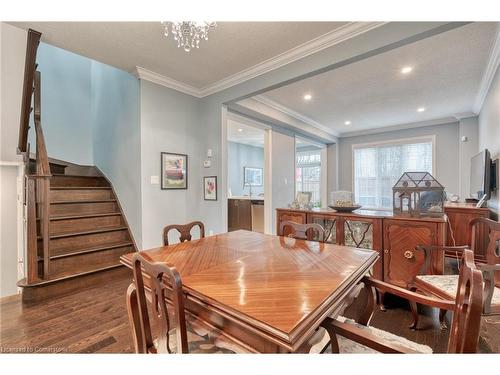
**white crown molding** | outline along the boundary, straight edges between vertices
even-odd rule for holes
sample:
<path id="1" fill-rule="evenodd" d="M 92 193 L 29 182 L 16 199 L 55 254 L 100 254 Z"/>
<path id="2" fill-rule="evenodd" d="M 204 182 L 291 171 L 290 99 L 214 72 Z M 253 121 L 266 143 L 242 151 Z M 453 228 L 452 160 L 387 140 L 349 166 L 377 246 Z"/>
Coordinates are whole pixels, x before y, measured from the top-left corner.
<path id="1" fill-rule="evenodd" d="M 352 38 L 384 25 L 387 22 L 351 22 L 330 32 L 304 43 L 285 52 L 216 82 L 203 88 L 198 88 L 146 69 L 140 67 L 136 67 L 136 74 L 138 78 L 147 80 L 179 91 L 199 98 L 207 96 L 241 83 L 276 69 Z"/>
<path id="2" fill-rule="evenodd" d="M 488 63 L 484 72 L 479 90 L 477 94 L 473 109 L 475 113 L 479 113 L 481 111 L 483 104 L 500 63 L 500 25 L 497 25 L 496 36 L 490 52 Z"/>
<path id="3" fill-rule="evenodd" d="M 262 95 L 259 95 L 252 98 L 265 105 L 285 114 L 294 118 L 304 123 L 322 131 L 333 136 L 338 137 L 339 133 L 336 131 L 308 117 L 287 107 L 276 102 Z"/>
<path id="4" fill-rule="evenodd" d="M 351 22 L 349 23 L 318 37 L 262 62 L 201 89 L 202 96 L 207 96 L 256 77 L 308 56 L 359 35 L 386 24 L 386 22 Z"/>
<path id="5" fill-rule="evenodd" d="M 137 78 L 145 80 L 176 90 L 199 98 L 200 97 L 200 90 L 195 87 L 162 75 L 138 66 L 137 65 L 134 73 Z"/>
<path id="6" fill-rule="evenodd" d="M 458 123 L 458 121 L 455 117 L 449 116 L 451 117 L 446 117 L 430 120 L 425 121 L 402 124 L 395 125 L 382 127 L 371 129 L 357 130 L 359 131 L 344 132 L 340 134 L 339 138 L 352 137 L 352 136 L 367 135 L 375 134 L 394 131 L 422 127 L 437 125 L 453 123 Z"/>

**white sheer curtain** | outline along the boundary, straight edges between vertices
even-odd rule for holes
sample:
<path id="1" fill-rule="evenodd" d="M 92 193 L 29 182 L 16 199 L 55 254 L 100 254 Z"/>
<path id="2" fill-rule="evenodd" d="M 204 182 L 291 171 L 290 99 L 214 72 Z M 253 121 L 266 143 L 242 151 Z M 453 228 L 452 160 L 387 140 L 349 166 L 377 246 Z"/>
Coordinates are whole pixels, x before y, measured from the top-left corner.
<path id="1" fill-rule="evenodd" d="M 392 187 L 403 173 L 407 171 L 425 171 L 432 174 L 433 158 L 433 144 L 431 139 L 425 140 L 402 142 L 395 144 L 387 144 L 363 146 L 355 146 L 353 150 L 354 166 L 354 187 L 355 199 L 357 203 L 365 207 L 387 209 L 392 208 Z"/>

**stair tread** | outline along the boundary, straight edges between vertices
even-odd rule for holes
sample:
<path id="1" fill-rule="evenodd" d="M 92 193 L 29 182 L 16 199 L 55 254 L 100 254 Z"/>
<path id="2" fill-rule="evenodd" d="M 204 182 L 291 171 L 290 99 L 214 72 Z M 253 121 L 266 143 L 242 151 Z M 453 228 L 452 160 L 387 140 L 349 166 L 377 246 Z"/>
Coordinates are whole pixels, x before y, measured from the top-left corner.
<path id="1" fill-rule="evenodd" d="M 50 204 L 65 204 L 84 203 L 97 203 L 110 202 L 114 202 L 117 200 L 115 199 L 93 199 L 89 200 L 69 200 L 55 201 L 51 201 Z"/>
<path id="2" fill-rule="evenodd" d="M 129 229 L 125 226 L 121 225 L 122 226 L 116 226 L 102 227 L 98 229 L 89 230 L 76 232 L 68 232 L 54 233 L 50 235 L 50 239 L 62 238 L 67 237 L 82 235 L 101 233 Z"/>
<path id="3" fill-rule="evenodd" d="M 50 217 L 51 222 L 52 221 L 61 220 L 73 219 L 88 218 L 98 217 L 115 216 L 121 216 L 121 213 L 118 211 L 114 211 L 116 212 L 100 213 L 83 214 L 75 215 L 54 215 Z M 39 220 L 39 218 L 36 219 Z"/>
<path id="4" fill-rule="evenodd" d="M 111 187 L 109 186 L 100 186 L 96 187 L 90 186 L 81 186 L 71 187 L 73 186 L 67 187 L 51 186 L 51 190 L 111 190 Z"/>
<path id="5" fill-rule="evenodd" d="M 99 175 L 89 175 L 71 174 L 63 174 L 53 173 L 52 176 L 55 177 L 76 177 L 93 178 L 104 178 L 103 176 Z"/>
<path id="6" fill-rule="evenodd" d="M 120 241 L 118 242 L 111 242 L 104 245 L 100 245 L 86 248 L 66 253 L 58 254 L 50 256 L 50 259 L 55 259 L 77 255 L 94 252 L 103 251 L 116 248 L 129 246 L 133 246 L 133 241 Z"/>
<path id="7" fill-rule="evenodd" d="M 41 286 L 72 278 L 74 278 L 90 274 L 104 271 L 109 270 L 120 267 L 125 267 L 121 264 L 118 263 L 106 266 L 97 268 L 93 270 L 90 270 L 73 274 L 69 273 L 63 273 L 51 275 L 48 279 L 39 281 L 28 285 L 26 279 L 22 279 L 16 284 L 20 287 L 32 287 Z"/>

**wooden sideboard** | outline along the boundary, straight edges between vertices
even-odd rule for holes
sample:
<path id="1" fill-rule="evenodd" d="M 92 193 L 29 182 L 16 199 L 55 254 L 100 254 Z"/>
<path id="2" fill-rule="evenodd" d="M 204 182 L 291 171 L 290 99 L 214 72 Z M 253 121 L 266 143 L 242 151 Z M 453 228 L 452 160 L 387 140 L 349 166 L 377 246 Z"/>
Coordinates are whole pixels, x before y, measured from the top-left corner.
<path id="1" fill-rule="evenodd" d="M 446 202 L 444 209 L 448 219 L 447 237 L 446 244 L 448 246 L 460 246 L 465 245 L 472 246 L 476 260 L 484 260 L 485 252 L 486 251 L 488 238 L 487 233 L 476 233 L 476 243 L 471 245 L 471 233 L 469 225 L 470 221 L 478 217 L 490 218 L 491 212 L 489 208 L 476 208 L 475 204 L 467 203 L 450 203 Z M 484 228 L 478 228 L 477 231 L 484 231 Z M 449 253 L 448 256 L 454 256 L 455 254 Z"/>
<path id="2" fill-rule="evenodd" d="M 378 252 L 380 257 L 373 269 L 375 277 L 399 286 L 406 287 L 413 279 L 420 269 L 424 261 L 424 254 L 414 249 L 418 244 L 446 245 L 447 217 L 435 218 L 430 217 L 426 218 L 396 217 L 390 212 L 361 210 L 351 213 L 343 213 L 328 209 L 299 210 L 289 209 L 277 209 L 277 233 L 281 235 L 279 230 L 281 221 L 291 221 L 299 223 L 318 223 L 326 229 L 326 242 L 342 245 L 372 249 Z M 434 274 L 443 274 L 443 254 L 435 253 L 432 270 Z"/>

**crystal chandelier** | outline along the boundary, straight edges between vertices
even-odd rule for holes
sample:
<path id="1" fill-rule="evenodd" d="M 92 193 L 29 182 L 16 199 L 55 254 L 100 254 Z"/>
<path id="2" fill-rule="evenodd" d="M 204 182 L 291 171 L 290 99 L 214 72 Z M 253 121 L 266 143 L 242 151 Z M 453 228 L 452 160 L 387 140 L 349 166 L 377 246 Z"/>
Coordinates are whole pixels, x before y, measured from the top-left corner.
<path id="1" fill-rule="evenodd" d="M 182 47 L 187 52 L 194 48 L 199 48 L 200 39 L 208 40 L 208 33 L 210 29 L 216 27 L 216 22 L 199 22 L 193 21 L 171 22 L 165 21 L 161 23 L 164 25 L 164 34 L 167 38 L 170 33 L 176 41 L 179 48 Z"/>

